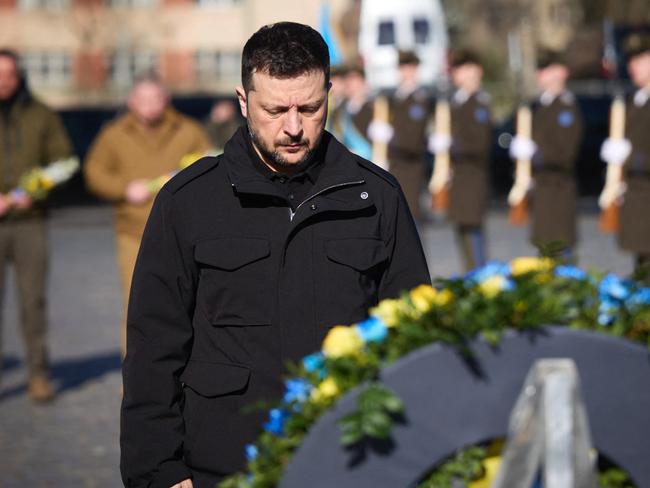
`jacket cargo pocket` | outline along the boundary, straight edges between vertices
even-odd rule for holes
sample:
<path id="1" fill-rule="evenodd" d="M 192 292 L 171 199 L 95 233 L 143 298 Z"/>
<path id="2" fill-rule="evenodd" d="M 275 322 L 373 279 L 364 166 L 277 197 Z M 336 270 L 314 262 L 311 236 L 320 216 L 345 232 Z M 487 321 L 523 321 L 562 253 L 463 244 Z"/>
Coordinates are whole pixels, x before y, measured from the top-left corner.
<path id="1" fill-rule="evenodd" d="M 379 284 L 389 257 L 387 248 L 382 240 L 373 238 L 351 238 L 324 241 L 325 258 L 323 264 L 323 269 L 319 273 L 318 284 L 318 293 L 324 300 L 320 321 L 326 325 L 331 325 L 337 323 L 348 323 L 364 318 L 367 313 L 367 309 L 375 304 Z"/>
<path id="2" fill-rule="evenodd" d="M 272 280 L 270 244 L 267 239 L 241 237 L 206 240 L 196 244 L 194 254 L 195 261 L 200 264 L 201 270 L 197 296 L 197 305 L 202 308 L 212 325 L 235 326 L 258 325 L 270 324 L 273 293 L 270 293 Z"/>
<path id="3" fill-rule="evenodd" d="M 247 366 L 231 363 L 218 363 L 203 361 L 189 360 L 183 372 L 180 377 L 181 381 L 197 393 L 205 397 L 214 397 L 243 391 L 247 387 L 250 376 L 250 370 Z"/>

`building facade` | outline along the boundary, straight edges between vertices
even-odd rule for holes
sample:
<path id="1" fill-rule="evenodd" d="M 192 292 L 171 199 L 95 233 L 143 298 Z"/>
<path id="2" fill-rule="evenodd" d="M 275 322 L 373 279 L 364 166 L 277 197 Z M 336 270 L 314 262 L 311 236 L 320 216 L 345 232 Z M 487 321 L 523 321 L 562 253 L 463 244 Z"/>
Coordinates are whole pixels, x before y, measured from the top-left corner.
<path id="1" fill-rule="evenodd" d="M 282 20 L 291 20 L 317 26 L 320 0 L 0 0 L 0 46 L 16 49 L 20 53 L 32 88 L 48 102 L 58 107 L 107 104 L 121 102 L 136 76 L 148 71 L 156 71 L 165 83 L 176 93 L 233 94 L 240 77 L 240 54 L 246 39 L 262 25 Z M 333 2 L 343 8 L 346 2 Z"/>

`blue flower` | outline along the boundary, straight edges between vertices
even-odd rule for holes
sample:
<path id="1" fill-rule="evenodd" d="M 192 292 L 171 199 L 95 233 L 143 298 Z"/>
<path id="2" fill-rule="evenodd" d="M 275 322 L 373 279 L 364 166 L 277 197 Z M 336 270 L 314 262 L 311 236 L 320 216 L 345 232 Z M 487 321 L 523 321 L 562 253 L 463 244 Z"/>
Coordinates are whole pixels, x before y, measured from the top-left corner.
<path id="1" fill-rule="evenodd" d="M 602 299 L 609 297 L 623 301 L 630 297 L 630 291 L 629 282 L 622 280 L 613 274 L 610 273 L 604 277 L 599 286 L 599 292 Z"/>
<path id="2" fill-rule="evenodd" d="M 317 372 L 323 374 L 323 370 L 325 361 L 325 358 L 322 352 L 317 352 L 304 357 L 302 362 L 305 369 L 308 373 Z"/>
<path id="3" fill-rule="evenodd" d="M 284 435 L 284 430 L 285 422 L 288 416 L 285 411 L 277 408 L 275 408 L 269 411 L 269 419 L 263 426 L 264 430 L 270 433 L 280 436 Z"/>
<path id="4" fill-rule="evenodd" d="M 253 444 L 247 444 L 245 447 L 245 455 L 248 462 L 255 460 L 258 454 L 258 450 L 256 446 Z"/>
<path id="5" fill-rule="evenodd" d="M 357 331 L 364 342 L 381 342 L 388 336 L 388 329 L 380 318 L 372 316 L 357 325 Z"/>
<path id="6" fill-rule="evenodd" d="M 569 265 L 560 265 L 555 268 L 555 274 L 557 277 L 578 280 L 585 280 L 588 276 L 586 272 L 575 266 Z"/>
<path id="7" fill-rule="evenodd" d="M 645 306 L 650 306 L 650 288 L 644 287 L 646 288 L 640 288 L 629 298 L 628 303 L 629 306 L 633 307 L 647 305 Z"/>
<path id="8" fill-rule="evenodd" d="M 510 273 L 510 266 L 509 264 L 496 261 L 491 261 L 484 265 L 466 274 L 465 278 L 477 283 L 481 283 L 494 276 L 508 276 Z"/>
<path id="9" fill-rule="evenodd" d="M 310 394 L 313 387 L 308 381 L 299 378 L 297 379 L 290 379 L 285 382 L 286 391 L 283 400 L 285 403 L 298 402 L 302 402 L 306 401 Z"/>

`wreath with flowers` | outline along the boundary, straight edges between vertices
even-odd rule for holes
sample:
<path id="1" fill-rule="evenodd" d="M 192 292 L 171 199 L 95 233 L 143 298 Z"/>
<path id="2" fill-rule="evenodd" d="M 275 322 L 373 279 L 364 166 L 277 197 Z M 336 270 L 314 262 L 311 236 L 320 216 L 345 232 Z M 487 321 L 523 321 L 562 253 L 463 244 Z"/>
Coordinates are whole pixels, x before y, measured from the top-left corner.
<path id="1" fill-rule="evenodd" d="M 492 262 L 461 277 L 435 280 L 434 286 L 420 285 L 396 299 L 385 299 L 369 311 L 369 319 L 351 326 L 335 326 L 328 333 L 320 351 L 305 357 L 300 364 L 291 366 L 284 396 L 277 406 L 271 410 L 263 431 L 255 443 L 246 446 L 247 470 L 222 481 L 219 488 L 271 488 L 277 485 L 289 460 L 312 426 L 343 394 L 360 385 L 363 390 L 358 397 L 356 410 L 339 420 L 342 446 L 350 446 L 369 438 L 390 439 L 393 419 L 404 412 L 403 402 L 381 383 L 381 369 L 413 351 L 435 342 L 449 344 L 465 355 L 472 355 L 468 344 L 479 336 L 496 345 L 507 329 L 534 330 L 550 323 L 623 337 L 650 346 L 650 287 L 635 279 L 622 279 L 613 274 L 589 271 L 545 257 L 519 257 L 508 263 Z M 450 487 L 455 479 L 470 483 L 485 474 L 484 462 L 490 450 L 474 447 L 459 453 L 446 463 L 438 467 L 421 486 Z M 618 487 L 630 486 L 621 473 L 611 470 L 600 477 L 601 486 Z"/>

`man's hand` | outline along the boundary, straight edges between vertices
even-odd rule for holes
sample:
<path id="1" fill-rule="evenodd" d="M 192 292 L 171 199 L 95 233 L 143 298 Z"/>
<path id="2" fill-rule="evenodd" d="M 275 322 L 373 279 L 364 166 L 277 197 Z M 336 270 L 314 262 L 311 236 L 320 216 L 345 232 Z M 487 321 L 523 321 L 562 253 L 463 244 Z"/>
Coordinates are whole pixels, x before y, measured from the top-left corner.
<path id="1" fill-rule="evenodd" d="M 0 218 L 8 213 L 12 206 L 13 202 L 9 195 L 1 194 L 0 192 Z"/>
<path id="2" fill-rule="evenodd" d="M 127 186 L 125 196 L 127 202 L 133 204 L 137 205 L 141 205 L 149 201 L 151 197 L 151 193 L 149 189 L 147 181 L 142 179 L 131 181 Z"/>
<path id="3" fill-rule="evenodd" d="M 193 488 L 193 484 L 191 479 L 186 479 L 181 482 L 176 484 L 169 488 Z"/>
<path id="4" fill-rule="evenodd" d="M 22 210 L 27 210 L 32 207 L 33 202 L 32 198 L 26 193 L 22 191 L 14 192 L 10 195 L 11 201 L 15 208 Z"/>

